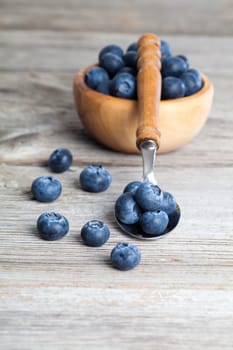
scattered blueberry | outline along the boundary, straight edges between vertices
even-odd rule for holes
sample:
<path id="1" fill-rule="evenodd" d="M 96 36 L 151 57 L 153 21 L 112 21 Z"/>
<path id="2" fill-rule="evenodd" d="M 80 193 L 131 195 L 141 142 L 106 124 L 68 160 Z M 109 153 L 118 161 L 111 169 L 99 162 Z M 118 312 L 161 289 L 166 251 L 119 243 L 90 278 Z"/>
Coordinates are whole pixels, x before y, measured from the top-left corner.
<path id="1" fill-rule="evenodd" d="M 138 188 L 142 183 L 141 181 L 134 181 L 132 182 L 131 182 L 125 187 L 123 192 L 125 193 L 126 192 L 130 192 L 134 194 Z"/>
<path id="2" fill-rule="evenodd" d="M 186 71 L 187 71 L 188 67 L 188 66 L 187 62 L 183 59 L 177 56 L 173 56 L 175 57 L 170 57 L 163 61 L 162 68 L 162 76 L 165 77 L 171 76 L 178 77 Z"/>
<path id="3" fill-rule="evenodd" d="M 180 98 L 185 96 L 185 85 L 183 81 L 183 80 L 180 79 L 175 77 L 167 77 L 163 79 L 162 86 L 162 99 L 164 100 L 171 99 Z"/>
<path id="4" fill-rule="evenodd" d="M 113 44 L 105 46 L 100 52 L 99 55 L 99 61 L 101 60 L 102 56 L 109 52 L 113 54 L 120 56 L 118 57 L 123 57 L 124 53 L 121 47 L 117 45 Z"/>
<path id="5" fill-rule="evenodd" d="M 122 74 L 117 74 L 112 80 L 110 86 L 110 91 L 113 96 L 129 99 L 135 99 L 136 97 L 136 80 L 134 76 L 128 73 L 120 73 Z"/>
<path id="6" fill-rule="evenodd" d="M 163 199 L 163 193 L 159 187 L 148 182 L 143 182 L 138 188 L 136 191 L 135 195 L 135 199 L 137 203 L 140 207 L 146 211 L 154 211 L 158 209 L 160 209 Z"/>
<path id="7" fill-rule="evenodd" d="M 201 89 L 202 85 L 202 81 L 200 73 L 197 70 L 191 69 L 186 72 L 180 77 L 183 82 L 185 86 L 185 96 L 189 96 L 195 93 Z"/>
<path id="8" fill-rule="evenodd" d="M 164 58 L 164 57 L 168 58 L 168 57 L 172 56 L 172 54 L 170 46 L 168 42 L 164 40 L 161 40 L 160 43 L 161 56 Z"/>
<path id="9" fill-rule="evenodd" d="M 49 158 L 48 164 L 52 171 L 57 173 L 61 173 L 69 169 L 72 163 L 73 159 L 72 155 L 70 151 L 70 150 L 63 148 L 59 148 L 54 151 Z"/>
<path id="10" fill-rule="evenodd" d="M 68 233 L 69 229 L 69 225 L 68 221 L 64 216 L 57 213 L 52 212 L 49 212 L 41 214 L 37 221 L 37 227 L 40 234 L 43 239 L 47 240 L 52 241 L 60 239 Z"/>
<path id="11" fill-rule="evenodd" d="M 87 167 L 81 172 L 79 180 L 80 180 L 80 184 L 82 188 L 83 189 L 90 192 L 100 192 L 104 191 L 110 186 L 111 182 L 111 177 L 109 173 L 103 166 L 98 164 L 94 164 Z"/>
<path id="12" fill-rule="evenodd" d="M 137 70 L 137 61 L 138 55 L 136 51 L 127 51 L 125 55 L 124 54 L 124 59 L 125 65 L 133 68 L 136 70 Z"/>
<path id="13" fill-rule="evenodd" d="M 106 243 L 110 236 L 110 232 L 108 226 L 103 222 L 99 220 L 92 220 L 90 221 L 89 221 L 82 227 L 81 232 L 81 236 L 86 245 L 94 247 L 98 247 L 101 246 Z"/>
<path id="14" fill-rule="evenodd" d="M 106 80 L 109 80 L 109 76 L 105 69 L 104 69 L 100 67 L 93 67 L 86 73 L 85 77 L 85 81 L 89 87 L 95 90 L 97 86 L 101 83 Z"/>
<path id="15" fill-rule="evenodd" d="M 127 51 L 137 51 L 138 50 L 138 46 L 137 42 L 133 42 L 135 43 L 132 43 L 128 46 Z"/>
<path id="16" fill-rule="evenodd" d="M 96 89 L 96 91 L 97 91 L 104 94 L 109 95 L 110 95 L 110 88 L 109 90 L 110 84 L 110 80 L 105 80 L 107 81 L 104 81 L 99 84 L 98 85 Z"/>
<path id="17" fill-rule="evenodd" d="M 125 224 L 134 224 L 138 222 L 141 214 L 141 210 L 137 203 L 136 202 L 132 193 L 128 192 L 127 192 L 120 195 L 115 204 L 115 215 L 117 219 L 121 222 Z"/>
<path id="18" fill-rule="evenodd" d="M 165 233 L 168 223 L 168 216 L 164 211 L 158 210 L 156 211 L 147 211 L 142 214 L 139 221 L 143 231 L 147 234 L 156 235 L 160 235 L 164 233 Z"/>
<path id="19" fill-rule="evenodd" d="M 122 243 L 118 243 L 113 249 L 111 253 L 111 260 L 114 267 L 120 270 L 126 271 L 134 268 L 140 263 L 141 259 L 141 254 L 139 250 L 136 246 L 130 244 Z"/>
<path id="20" fill-rule="evenodd" d="M 163 192 L 163 200 L 160 209 L 168 214 L 168 215 L 172 213 L 176 210 L 177 204 L 175 199 L 171 193 L 167 192 Z"/>
<path id="21" fill-rule="evenodd" d="M 61 183 L 60 182 L 57 178 L 50 176 L 44 176 L 36 178 L 32 183 L 31 188 L 31 190 L 33 195 L 35 199 L 41 202 L 51 202 L 55 200 L 60 196 L 62 189 Z"/>
<path id="22" fill-rule="evenodd" d="M 99 62 L 100 66 L 106 70 L 112 78 L 122 67 L 124 67 L 124 63 L 123 59 L 119 56 L 113 53 L 109 52 L 109 53 L 104 54 L 101 58 Z"/>

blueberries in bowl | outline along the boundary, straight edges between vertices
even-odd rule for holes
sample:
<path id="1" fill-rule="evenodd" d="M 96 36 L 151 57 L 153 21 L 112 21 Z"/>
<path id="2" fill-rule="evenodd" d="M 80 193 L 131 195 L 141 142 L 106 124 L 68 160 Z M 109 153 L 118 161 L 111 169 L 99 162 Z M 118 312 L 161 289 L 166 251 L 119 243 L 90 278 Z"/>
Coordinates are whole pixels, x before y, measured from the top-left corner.
<path id="1" fill-rule="evenodd" d="M 99 63 L 101 67 L 107 71 L 110 77 L 113 77 L 120 69 L 124 67 L 124 62 L 122 58 L 114 53 L 109 52 L 101 56 Z"/>
<path id="2" fill-rule="evenodd" d="M 128 73 L 118 73 L 112 80 L 110 84 L 110 91 L 113 96 L 129 99 L 135 99 L 136 97 L 136 78 L 132 75 Z"/>
<path id="3" fill-rule="evenodd" d="M 111 44 L 104 47 L 99 54 L 99 66 L 90 69 L 85 76 L 85 83 L 91 88 L 101 93 L 120 98 L 133 99 L 137 99 L 137 68 L 138 48 L 137 41 L 129 45 L 125 53 L 119 45 Z M 176 99 L 194 94 L 202 88 L 203 82 L 200 73 L 195 69 L 189 69 L 189 61 L 187 57 L 183 55 L 173 55 L 170 45 L 166 40 L 160 40 L 161 60 L 162 90 L 161 99 L 163 100 Z M 121 76 L 121 73 L 126 73 L 130 76 Z"/>
<path id="4" fill-rule="evenodd" d="M 87 85 L 91 88 L 95 90 L 99 84 L 107 80 L 109 80 L 109 76 L 106 70 L 100 67 L 93 67 L 86 73 L 85 77 L 85 81 Z"/>
<path id="5" fill-rule="evenodd" d="M 120 57 L 123 57 L 124 53 L 123 49 L 119 46 L 114 44 L 112 44 L 105 46 L 99 53 L 99 62 L 103 56 L 104 55 L 107 53 L 111 53 L 116 55 Z"/>
<path id="6" fill-rule="evenodd" d="M 184 81 L 179 78 L 170 76 L 167 77 L 165 77 L 162 82 L 162 92 L 161 92 L 163 101 L 164 100 L 171 99 L 180 98 L 185 96 L 186 90 Z"/>
<path id="7" fill-rule="evenodd" d="M 89 166 L 88 166 L 83 170 L 82 171 L 79 178 L 80 184 L 83 190 L 90 192 L 96 192 L 96 193 L 104 191 L 110 186 L 112 179 L 111 181 L 111 176 L 107 169 L 105 169 L 102 165 L 98 164 L 94 164 Z"/>

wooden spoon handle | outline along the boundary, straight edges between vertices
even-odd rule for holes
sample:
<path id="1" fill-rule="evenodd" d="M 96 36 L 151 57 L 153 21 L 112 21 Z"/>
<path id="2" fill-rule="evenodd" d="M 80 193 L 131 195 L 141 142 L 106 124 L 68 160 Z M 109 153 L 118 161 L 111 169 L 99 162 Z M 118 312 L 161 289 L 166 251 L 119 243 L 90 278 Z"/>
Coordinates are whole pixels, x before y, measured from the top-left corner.
<path id="1" fill-rule="evenodd" d="M 138 68 L 137 83 L 138 97 L 139 119 L 136 136 L 137 140 L 137 147 L 139 148 L 141 143 L 146 140 L 153 140 L 159 149 L 160 139 L 160 132 L 158 128 L 159 110 L 161 91 L 161 76 L 160 72 L 161 66 L 160 40 L 155 34 L 145 34 L 138 40 Z"/>

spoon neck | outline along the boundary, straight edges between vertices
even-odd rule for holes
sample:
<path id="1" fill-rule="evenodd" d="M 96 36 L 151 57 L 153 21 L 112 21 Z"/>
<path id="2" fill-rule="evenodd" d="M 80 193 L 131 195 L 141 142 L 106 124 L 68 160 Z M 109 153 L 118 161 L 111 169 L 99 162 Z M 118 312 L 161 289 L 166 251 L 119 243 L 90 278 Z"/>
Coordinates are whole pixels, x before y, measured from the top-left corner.
<path id="1" fill-rule="evenodd" d="M 157 145 L 153 140 L 144 140 L 146 141 L 141 142 L 140 147 L 141 153 L 142 151 L 143 167 L 143 181 L 145 182 L 149 182 L 157 186 L 157 182 L 154 175 L 154 167 L 156 155 Z"/>

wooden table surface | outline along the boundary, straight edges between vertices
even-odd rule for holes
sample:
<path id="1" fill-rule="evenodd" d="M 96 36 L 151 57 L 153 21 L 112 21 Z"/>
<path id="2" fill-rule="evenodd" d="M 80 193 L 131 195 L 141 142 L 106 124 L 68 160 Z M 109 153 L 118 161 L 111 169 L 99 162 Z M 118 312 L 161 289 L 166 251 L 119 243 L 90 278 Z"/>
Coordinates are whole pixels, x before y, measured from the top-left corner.
<path id="1" fill-rule="evenodd" d="M 232 222 L 233 202 L 233 120 L 232 116 L 233 102 L 233 0 L 214 1 L 156 0 L 132 1 L 40 0 L 0 0 L 0 212 L 0 349 L 5 350 L 78 350 L 173 349 L 233 349 L 233 226 Z M 142 167 L 140 156 L 115 153 L 100 146 L 87 137 L 74 110 L 72 91 L 72 81 L 76 71 L 97 60 L 97 52 L 106 44 L 116 43 L 125 48 L 145 32 L 154 32 L 171 43 L 174 53 L 186 53 L 192 65 L 207 74 L 215 85 L 215 99 L 207 124 L 195 140 L 175 152 L 157 157 L 156 175 L 160 185 L 175 195 L 182 209 L 182 219 L 177 229 L 164 239 L 151 242 L 134 240 L 121 233 L 113 218 L 114 202 L 127 182 L 141 178 Z M 53 150 L 60 146 L 68 147 L 74 155 L 73 170 L 57 176 L 63 183 L 63 194 L 55 203 L 45 204 L 31 200 L 30 189 L 33 178 L 51 173 L 46 166 L 46 161 Z M 61 241 L 47 242 L 40 239 L 35 228 L 37 217 L 46 210 L 54 210 L 66 215 L 70 223 L 70 233 Z M 78 175 L 87 164 L 100 162 L 110 170 L 113 184 L 106 192 L 98 194 L 85 193 L 78 186 Z M 120 240 L 138 245 L 142 253 L 141 265 L 129 272 L 121 272 L 112 268 L 109 259 L 110 250 Z M 80 239 L 80 229 L 85 222 L 94 218 L 103 219 L 111 229 L 111 238 L 102 248 L 90 248 L 83 245 Z"/>

